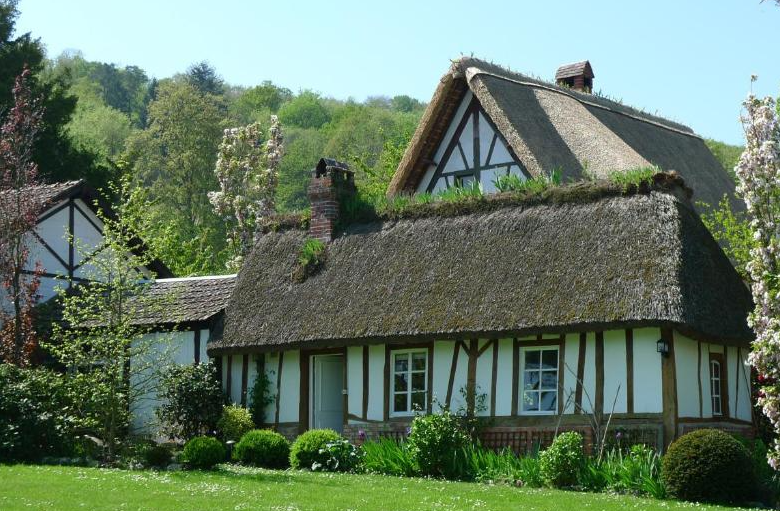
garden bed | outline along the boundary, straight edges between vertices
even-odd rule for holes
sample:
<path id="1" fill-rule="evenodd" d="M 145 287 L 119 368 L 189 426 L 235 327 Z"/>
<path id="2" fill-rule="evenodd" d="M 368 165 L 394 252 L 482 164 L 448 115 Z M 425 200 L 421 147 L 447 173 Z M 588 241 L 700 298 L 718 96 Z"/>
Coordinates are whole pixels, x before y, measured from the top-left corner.
<path id="1" fill-rule="evenodd" d="M 90 509 L 129 509 L 170 510 L 191 509 L 236 510 L 252 509 L 293 511 L 358 509 L 362 511 L 385 510 L 471 510 L 534 509 L 538 511 L 578 510 L 587 508 L 615 510 L 628 508 L 646 510 L 670 510 L 695 508 L 699 510 L 737 509 L 672 501 L 648 499 L 622 495 L 598 494 L 511 487 L 503 485 L 474 484 L 415 478 L 399 478 L 386 476 L 280 471 L 223 465 L 216 472 L 164 472 L 25 465 L 0 466 L 0 510 L 36 509 L 77 510 Z"/>

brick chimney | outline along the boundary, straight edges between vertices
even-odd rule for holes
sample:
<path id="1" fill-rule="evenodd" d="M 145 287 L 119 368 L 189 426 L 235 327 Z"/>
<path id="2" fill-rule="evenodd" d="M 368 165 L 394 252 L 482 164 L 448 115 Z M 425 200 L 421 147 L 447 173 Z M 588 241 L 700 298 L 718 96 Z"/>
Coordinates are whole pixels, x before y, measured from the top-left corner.
<path id="1" fill-rule="evenodd" d="M 308 187 L 308 196 L 311 208 L 311 217 L 309 231 L 309 236 L 328 243 L 333 239 L 334 231 L 339 215 L 339 201 L 346 196 L 353 195 L 355 191 L 354 174 L 345 163 L 330 159 L 321 158 L 313 172 L 311 181 Z"/>
<path id="2" fill-rule="evenodd" d="M 589 61 L 580 62 L 564 65 L 558 68 L 555 78 L 557 85 L 570 88 L 577 91 L 589 93 L 592 91 L 594 74 Z"/>

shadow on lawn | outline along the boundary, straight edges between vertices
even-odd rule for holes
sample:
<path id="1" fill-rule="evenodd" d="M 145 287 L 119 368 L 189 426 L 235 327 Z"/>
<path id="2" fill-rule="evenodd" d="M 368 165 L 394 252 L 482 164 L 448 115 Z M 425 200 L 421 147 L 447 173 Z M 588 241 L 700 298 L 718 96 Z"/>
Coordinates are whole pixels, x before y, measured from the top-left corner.
<path id="1" fill-rule="evenodd" d="M 338 486 L 349 486 L 353 483 L 343 474 L 336 474 L 291 470 L 276 470 L 248 468 L 235 465 L 224 465 L 212 471 L 204 471 L 198 470 L 174 472 L 170 473 L 171 478 L 185 480 L 196 474 L 200 476 L 206 475 L 223 477 L 232 481 L 243 481 L 259 483 L 289 484 L 295 483 L 333 487 Z"/>

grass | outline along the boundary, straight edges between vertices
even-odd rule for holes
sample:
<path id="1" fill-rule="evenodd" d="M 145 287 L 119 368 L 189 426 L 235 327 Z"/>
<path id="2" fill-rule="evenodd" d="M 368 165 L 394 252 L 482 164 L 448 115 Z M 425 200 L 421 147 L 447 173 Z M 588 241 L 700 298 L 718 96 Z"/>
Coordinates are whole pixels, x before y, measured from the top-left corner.
<path id="1" fill-rule="evenodd" d="M 593 509 L 608 511 L 630 508 L 644 510 L 672 510 L 681 509 L 716 510 L 729 508 L 606 494 L 595 494 L 521 488 L 508 486 L 368 475 L 329 474 L 291 471 L 276 471 L 227 465 L 215 472 L 162 472 L 47 466 L 0 466 L 0 509 L 6 511 L 26 509 L 47 510 L 92 510 L 123 509 L 164 511 L 185 509 L 302 511 L 307 510 L 504 510 L 530 510 L 541 511 Z"/>

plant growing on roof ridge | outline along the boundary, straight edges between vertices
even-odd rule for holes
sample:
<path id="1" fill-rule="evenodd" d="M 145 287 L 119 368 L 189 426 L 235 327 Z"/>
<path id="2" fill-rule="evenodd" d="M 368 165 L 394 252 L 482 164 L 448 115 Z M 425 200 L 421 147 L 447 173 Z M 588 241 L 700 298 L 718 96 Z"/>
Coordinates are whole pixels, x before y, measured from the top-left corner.
<path id="1" fill-rule="evenodd" d="M 324 263 L 326 255 L 326 244 L 322 241 L 316 238 L 307 238 L 302 245 L 298 255 L 297 265 L 292 274 L 293 281 L 300 283 L 304 281 L 310 276 L 315 274 Z"/>
<path id="2" fill-rule="evenodd" d="M 746 145 L 735 170 L 738 179 L 737 192 L 745 201 L 755 244 L 750 251 L 750 259 L 747 266 L 755 308 L 748 318 L 748 323 L 756 335 L 749 361 L 757 370 L 760 384 L 758 403 L 773 424 L 776 437 L 780 432 L 780 364 L 778 358 L 780 351 L 780 242 L 780 186 L 780 121 L 775 100 L 770 97 L 758 99 L 751 93 L 743 103 L 745 114 L 741 117 L 746 137 Z M 772 449 L 768 456 L 770 464 L 776 469 L 780 468 L 780 441 L 776 438 Z"/>
<path id="3" fill-rule="evenodd" d="M 227 245 L 233 256 L 228 263 L 228 270 L 239 270 L 242 261 L 253 245 L 259 220 L 272 214 L 275 210 L 275 193 L 278 181 L 279 166 L 283 152 L 283 138 L 280 124 L 277 117 L 272 115 L 268 140 L 264 145 L 260 143 L 262 134 L 259 122 L 237 128 L 226 129 L 218 151 L 215 173 L 221 190 L 208 193 L 209 199 L 216 213 L 229 223 Z"/>

